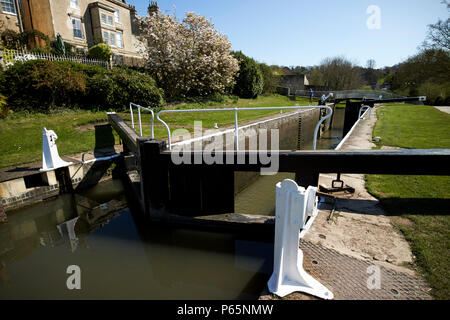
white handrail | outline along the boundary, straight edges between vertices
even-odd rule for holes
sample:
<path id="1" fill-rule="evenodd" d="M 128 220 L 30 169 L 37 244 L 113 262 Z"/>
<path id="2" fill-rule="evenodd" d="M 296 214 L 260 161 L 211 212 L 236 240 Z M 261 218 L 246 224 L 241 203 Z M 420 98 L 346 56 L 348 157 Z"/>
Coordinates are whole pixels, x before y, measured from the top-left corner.
<path id="1" fill-rule="evenodd" d="M 232 111 L 235 113 L 235 149 L 239 151 L 238 139 L 239 141 L 239 131 L 237 113 L 239 111 L 271 110 L 299 109 L 309 109 L 326 108 L 330 111 L 326 116 L 320 119 L 315 128 L 314 135 L 313 146 L 313 150 L 316 150 L 317 140 L 317 135 L 321 124 L 327 119 L 331 117 L 333 113 L 333 109 L 331 107 L 324 105 L 326 106 L 299 106 L 277 107 L 266 107 L 244 108 L 226 108 L 204 109 L 173 110 L 163 110 L 157 113 L 156 117 L 158 121 L 162 123 L 166 129 L 168 134 L 168 147 L 171 151 L 171 135 L 169 126 L 159 116 L 164 113 L 191 112 L 209 112 Z"/>
<path id="2" fill-rule="evenodd" d="M 367 105 L 362 106 L 359 110 L 359 115 L 358 119 L 362 119 L 361 118 L 366 112 L 364 111 L 367 111 L 367 108 L 368 108 L 370 111 L 371 107 Z M 370 114 L 369 112 L 369 116 L 370 118 Z M 363 110 L 365 109 L 366 109 L 366 110 Z"/>
<path id="3" fill-rule="evenodd" d="M 141 111 L 139 110 L 143 109 L 150 112 L 152 116 L 151 125 L 151 138 L 154 139 L 154 111 L 148 108 L 143 107 L 137 104 L 130 102 L 130 110 L 131 116 L 132 128 L 135 129 L 134 119 L 133 110 L 133 106 L 137 108 L 138 110 L 138 117 L 139 125 L 140 135 L 142 138 L 142 130 Z"/>
<path id="4" fill-rule="evenodd" d="M 367 113 L 369 113 L 369 117 L 372 108 L 368 108 L 363 114 L 363 115 L 359 117 L 359 118 L 355 123 L 347 134 L 341 141 L 337 147 L 336 146 L 335 150 L 339 150 L 344 144 L 346 141 L 351 135 L 354 129 L 357 125 L 362 119 L 366 114 Z M 363 108 L 362 106 L 361 110 Z"/>

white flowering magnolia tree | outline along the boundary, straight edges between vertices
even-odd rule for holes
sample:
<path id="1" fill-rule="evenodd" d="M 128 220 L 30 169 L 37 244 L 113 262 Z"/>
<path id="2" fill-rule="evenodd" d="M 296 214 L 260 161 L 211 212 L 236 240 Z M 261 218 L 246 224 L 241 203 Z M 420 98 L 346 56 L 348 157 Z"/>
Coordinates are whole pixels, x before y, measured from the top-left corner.
<path id="1" fill-rule="evenodd" d="M 140 18 L 139 23 L 141 34 L 141 39 L 146 49 L 144 53 L 146 65 L 159 85 L 164 89 L 166 97 L 170 99 L 189 96 L 204 96 L 216 93 L 222 93 L 233 85 L 234 75 L 239 70 L 238 61 L 230 54 L 231 44 L 227 38 L 214 29 L 214 25 L 204 17 L 188 12 L 180 24 L 175 16 L 158 13 L 154 13 L 144 18 Z"/>

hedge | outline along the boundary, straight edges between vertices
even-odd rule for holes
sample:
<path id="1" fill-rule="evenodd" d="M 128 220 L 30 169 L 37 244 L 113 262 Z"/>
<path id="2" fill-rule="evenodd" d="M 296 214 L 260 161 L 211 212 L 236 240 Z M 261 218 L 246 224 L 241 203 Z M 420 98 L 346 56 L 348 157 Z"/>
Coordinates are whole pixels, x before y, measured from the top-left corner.
<path id="1" fill-rule="evenodd" d="M 33 112 L 46 112 L 58 107 L 108 110 L 113 109 L 123 110 L 131 101 L 145 106 L 160 107 L 164 104 L 162 90 L 157 87 L 155 82 L 149 75 L 125 68 L 117 68 L 109 70 L 96 66 L 87 65 L 66 61 L 33 60 L 22 63 L 18 62 L 0 75 L 0 93 L 7 97 L 8 108 L 14 111 L 27 110 Z"/>

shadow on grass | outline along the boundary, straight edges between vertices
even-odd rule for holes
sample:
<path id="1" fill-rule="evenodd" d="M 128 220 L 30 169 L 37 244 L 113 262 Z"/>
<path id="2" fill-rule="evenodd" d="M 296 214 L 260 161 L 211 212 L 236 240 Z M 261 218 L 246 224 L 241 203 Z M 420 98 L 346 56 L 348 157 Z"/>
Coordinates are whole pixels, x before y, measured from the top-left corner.
<path id="1" fill-rule="evenodd" d="M 380 204 L 386 211 L 388 215 L 450 215 L 450 198 L 439 199 L 435 198 L 387 198 L 385 199 L 380 199 Z"/>
<path id="2" fill-rule="evenodd" d="M 414 215 L 450 215 L 450 199 L 422 198 L 391 198 L 375 200 L 351 199 L 339 198 L 335 209 L 342 212 L 355 213 L 365 215 L 381 215 L 385 214 L 389 216 Z M 329 209 L 331 209 L 330 204 L 324 205 Z"/>

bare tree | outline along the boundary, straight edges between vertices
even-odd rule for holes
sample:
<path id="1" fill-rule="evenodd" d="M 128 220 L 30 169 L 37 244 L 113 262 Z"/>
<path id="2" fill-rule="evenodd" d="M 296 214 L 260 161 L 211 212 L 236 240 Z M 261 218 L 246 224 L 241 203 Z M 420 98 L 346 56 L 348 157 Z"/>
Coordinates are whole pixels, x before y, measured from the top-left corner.
<path id="1" fill-rule="evenodd" d="M 376 61 L 373 59 L 369 59 L 366 64 L 367 68 L 370 69 L 375 69 L 376 65 Z"/>
<path id="2" fill-rule="evenodd" d="M 442 48 L 450 50 L 450 17 L 446 21 L 439 19 L 437 23 L 428 25 L 428 32 L 425 40 L 422 44 L 422 48 L 427 49 L 437 49 Z M 450 8 L 450 4 L 447 0 L 443 0 L 442 3 L 446 5 L 448 11 Z"/>
<path id="3" fill-rule="evenodd" d="M 313 75 L 314 80 L 320 80 L 321 83 L 313 83 L 319 85 L 323 85 L 335 90 L 346 90 L 359 88 L 362 84 L 362 80 L 357 68 L 356 69 L 355 65 L 344 57 L 335 57 L 333 58 L 327 58 L 323 60 L 321 64 L 315 72 L 314 77 Z"/>

